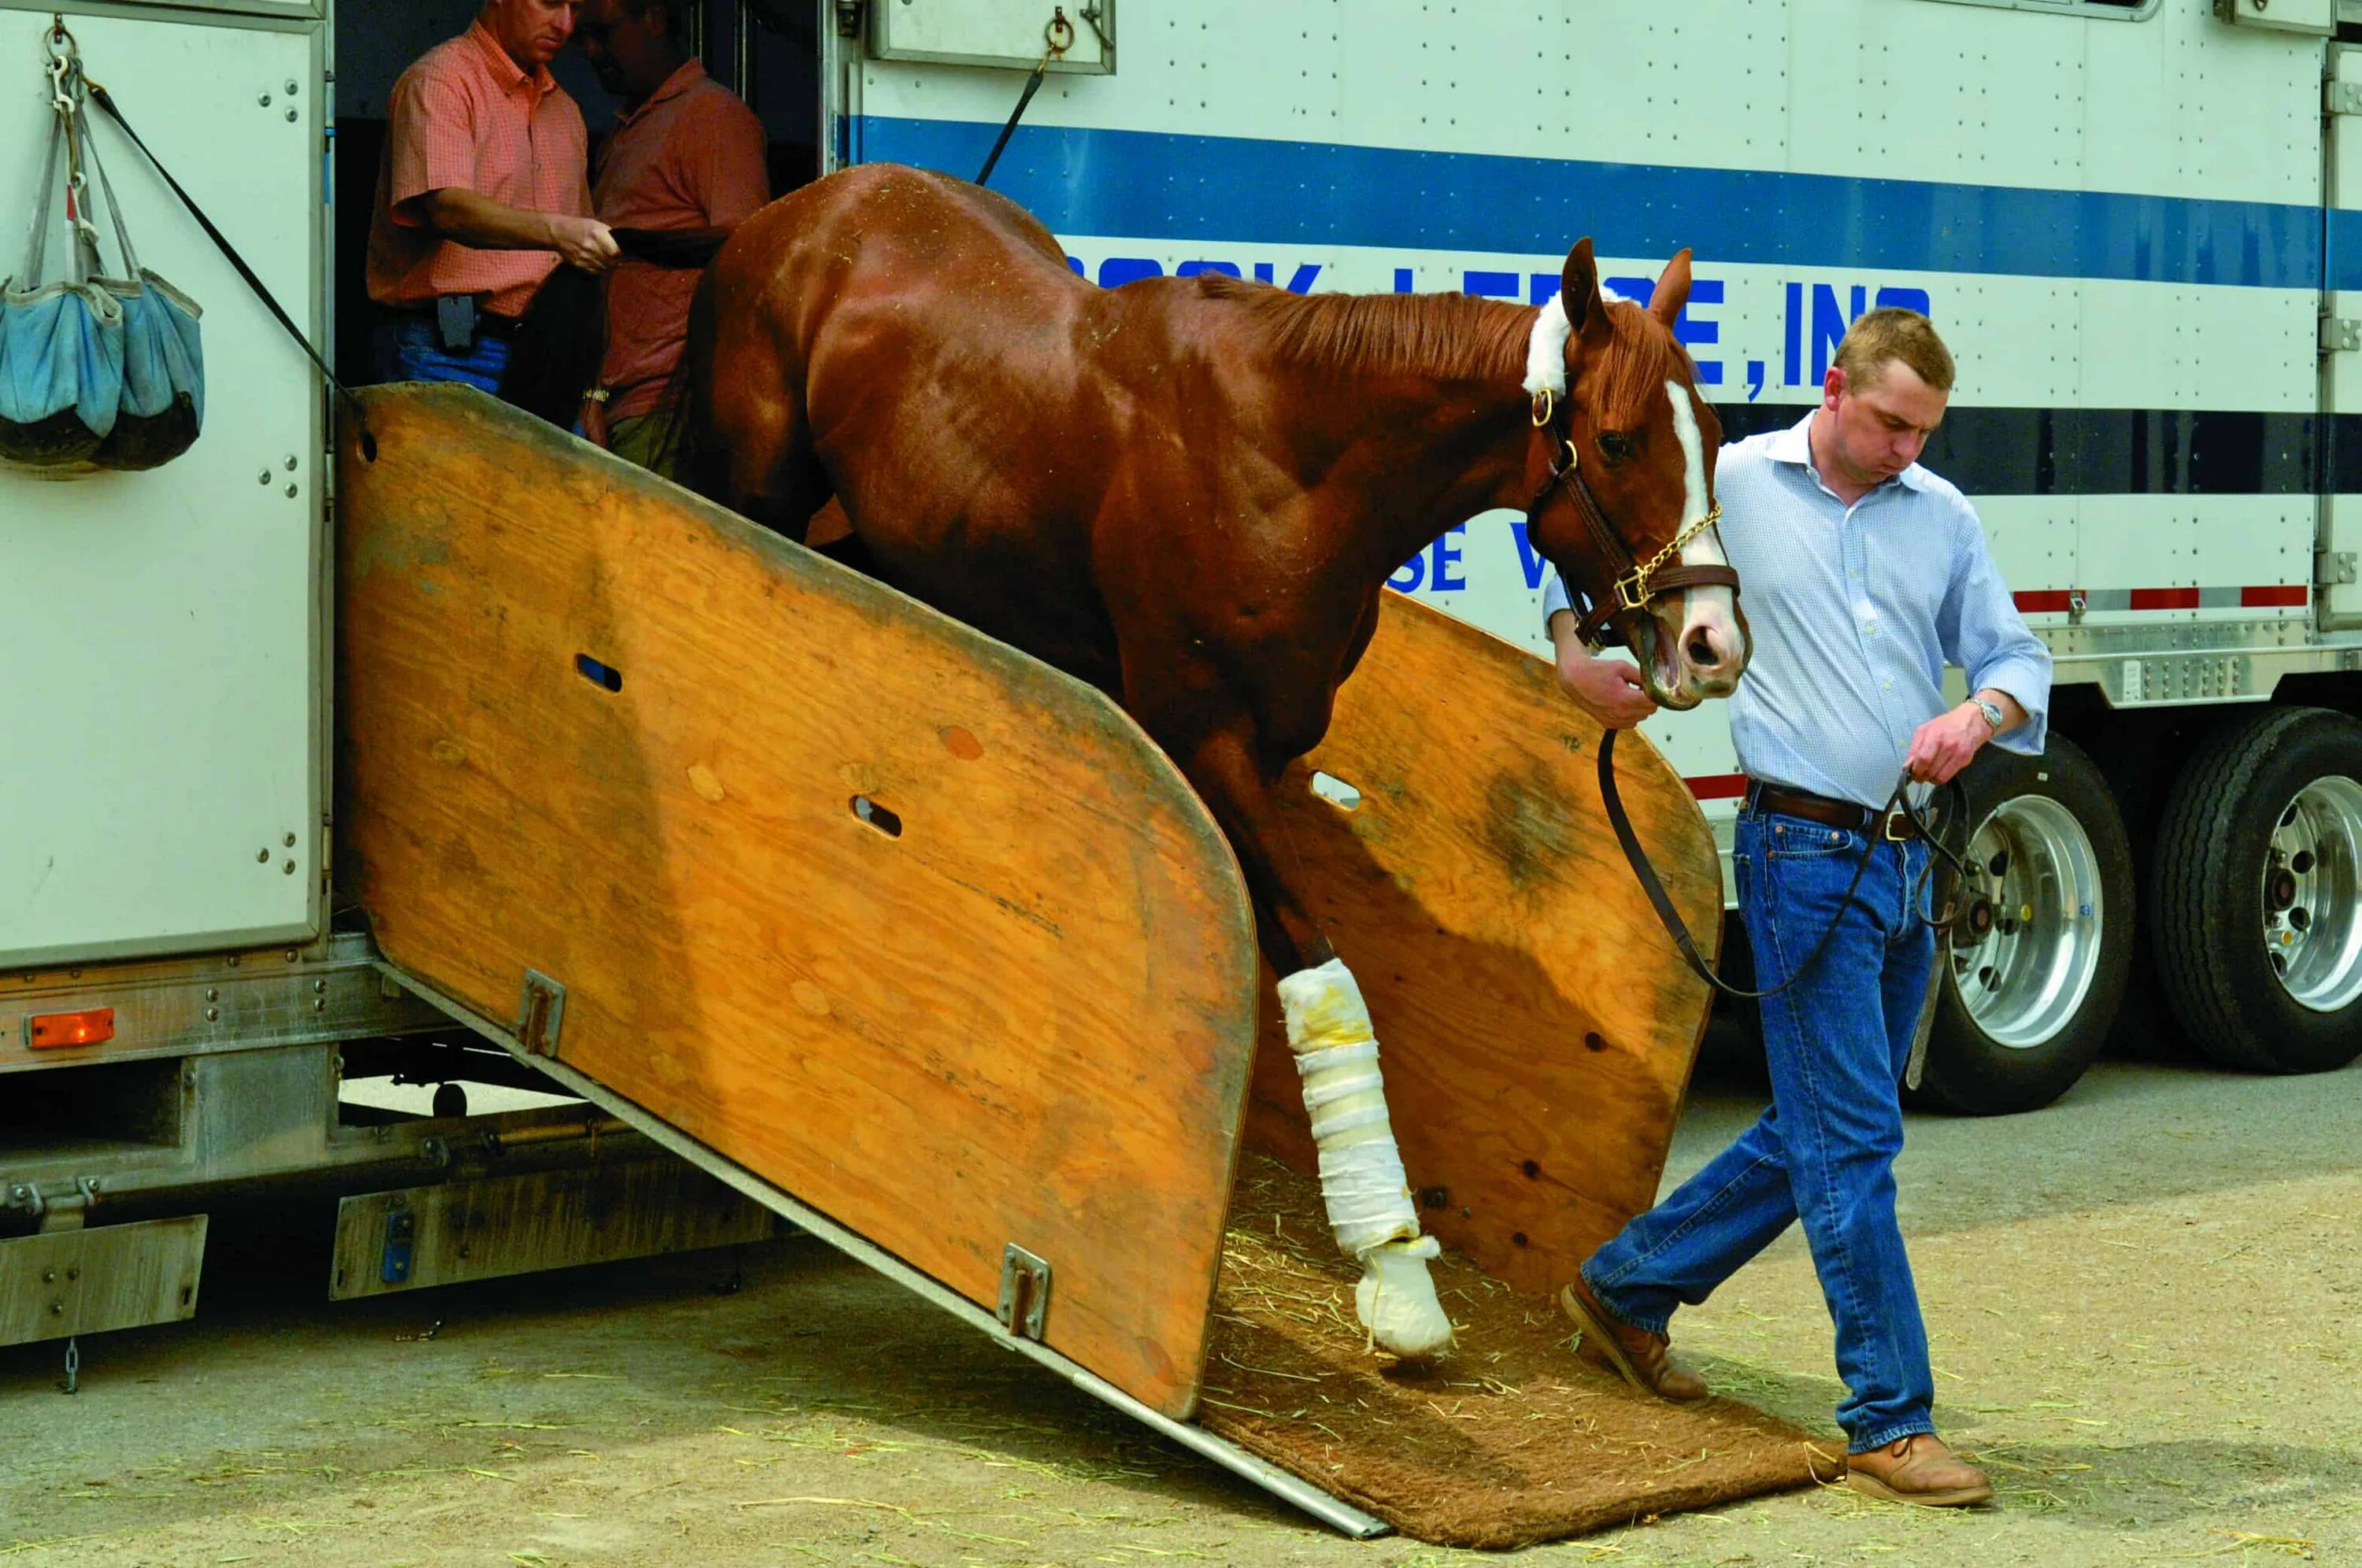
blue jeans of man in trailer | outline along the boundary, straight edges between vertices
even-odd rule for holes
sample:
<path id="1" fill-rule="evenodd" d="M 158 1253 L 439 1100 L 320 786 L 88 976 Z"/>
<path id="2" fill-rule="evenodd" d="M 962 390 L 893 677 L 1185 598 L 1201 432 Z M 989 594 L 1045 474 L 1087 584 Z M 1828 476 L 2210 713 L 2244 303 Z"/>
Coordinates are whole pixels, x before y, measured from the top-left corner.
<path id="1" fill-rule="evenodd" d="M 406 315 L 380 321 L 373 329 L 372 347 L 375 374 L 381 381 L 425 381 L 460 382 L 495 395 L 509 357 L 510 343 L 504 338 L 480 335 L 470 348 L 458 352 L 441 348 L 434 320 L 423 315 Z"/>
<path id="2" fill-rule="evenodd" d="M 1934 939 L 1913 894 L 1929 852 L 1924 842 L 1876 844 L 1852 904 L 1842 902 L 1865 839 L 1818 823 L 1749 810 L 1738 821 L 1734 865 L 1742 915 L 1754 951 L 1758 987 L 1773 987 L 1794 973 L 1834 917 L 1838 922 L 1827 950 L 1794 987 L 1761 1002 L 1762 1032 L 1774 1102 L 1751 1129 L 1651 1210 L 1637 1218 L 1583 1265 L 1583 1276 L 1604 1308 L 1632 1325 L 1661 1333 L 1677 1304 L 1696 1304 L 1799 1219 L 1836 1328 L 1836 1364 L 1849 1393 L 1836 1413 L 1853 1453 L 1876 1449 L 1910 1434 L 1932 1432 L 1933 1384 L 1924 1325 L 1896 1216 L 1893 1163 L 1904 1142 L 1898 1094 L 1934 959 Z"/>

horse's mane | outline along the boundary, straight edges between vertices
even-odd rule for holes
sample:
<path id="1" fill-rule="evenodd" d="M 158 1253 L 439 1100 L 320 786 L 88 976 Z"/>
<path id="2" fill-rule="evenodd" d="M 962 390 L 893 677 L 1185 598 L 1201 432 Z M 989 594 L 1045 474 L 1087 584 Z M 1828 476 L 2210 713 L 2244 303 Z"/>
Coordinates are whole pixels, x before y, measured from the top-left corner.
<path id="1" fill-rule="evenodd" d="M 1385 294 L 1303 293 L 1205 271 L 1196 279 L 1202 296 L 1233 304 L 1253 315 L 1264 328 L 1275 354 L 1309 365 L 1350 372 L 1411 372 L 1451 380 L 1508 379 L 1513 386 L 1523 372 L 1533 311 L 1507 301 L 1457 293 Z M 1671 379 L 1680 379 L 1687 356 L 1667 332 L 1650 330 L 1639 305 L 1613 298 L 1607 307 L 1617 328 L 1602 392 L 1602 413 L 1612 424 L 1625 423 Z"/>
<path id="2" fill-rule="evenodd" d="M 1522 366 L 1532 313 L 1507 302 L 1458 294 L 1302 294 L 1267 284 L 1206 271 L 1197 277 L 1201 295 L 1234 304 L 1261 325 L 1275 355 L 1313 366 L 1346 371 L 1374 372 L 1404 371 L 1467 380 L 1498 377 L 1507 366 Z"/>

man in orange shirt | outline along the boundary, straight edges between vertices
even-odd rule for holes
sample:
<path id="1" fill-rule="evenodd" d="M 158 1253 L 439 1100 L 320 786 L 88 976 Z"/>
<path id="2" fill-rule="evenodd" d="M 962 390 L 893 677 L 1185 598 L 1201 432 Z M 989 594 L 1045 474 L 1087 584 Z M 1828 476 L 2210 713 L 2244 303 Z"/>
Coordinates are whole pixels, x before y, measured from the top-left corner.
<path id="1" fill-rule="evenodd" d="M 718 83 L 682 48 L 682 0 L 584 0 L 577 39 L 603 86 L 624 100 L 625 109 L 602 150 L 594 190 L 597 215 L 618 229 L 663 231 L 717 244 L 769 198 L 764 127 L 747 105 Z M 627 459 L 665 472 L 670 467 L 665 435 L 668 391 L 685 343 L 689 311 L 701 274 L 698 270 L 626 259 L 616 267 L 608 288 L 608 347 L 584 423 L 586 430 Z"/>
<path id="2" fill-rule="evenodd" d="M 368 259 L 368 292 L 386 312 L 376 339 L 379 373 L 388 380 L 462 381 L 493 392 L 507 358 L 509 337 L 542 282 L 561 261 L 595 273 L 607 270 L 617 250 L 607 226 L 593 217 L 586 176 L 587 136 L 580 111 L 546 69 L 573 31 L 580 0 L 486 0 L 469 32 L 429 51 L 402 74 L 389 98 L 390 128 L 375 196 Z"/>

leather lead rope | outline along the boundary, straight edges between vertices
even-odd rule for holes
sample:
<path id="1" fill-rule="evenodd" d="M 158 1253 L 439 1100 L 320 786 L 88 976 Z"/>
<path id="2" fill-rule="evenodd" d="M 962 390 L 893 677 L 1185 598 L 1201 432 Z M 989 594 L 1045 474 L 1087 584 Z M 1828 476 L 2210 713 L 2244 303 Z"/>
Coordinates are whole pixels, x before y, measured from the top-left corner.
<path id="1" fill-rule="evenodd" d="M 1801 980 L 1826 951 L 1836 933 L 1846 905 L 1852 904 L 1873 915 L 1877 913 L 1855 896 L 1880 840 L 1868 837 L 1838 910 L 1804 960 L 1780 984 L 1762 989 L 1747 989 L 1727 983 L 1705 961 L 1636 835 L 1616 781 L 1612 753 L 1617 730 L 1604 730 L 1598 749 L 1598 778 L 1605 812 L 1632 871 L 1687 966 L 1714 989 L 1737 999 L 1759 1000 L 1780 994 Z M 1912 893 L 1915 911 L 1938 856 L 1963 879 L 1970 868 L 1908 801 L 1908 771 L 1900 776 L 1884 812 L 1901 811 L 1933 852 Z M 1944 815 L 1966 823 L 1966 793 L 1957 778 L 1943 786 L 1959 810 Z M 1939 932 L 1949 928 L 1954 911 L 1948 905 L 1940 918 L 1920 917 L 1924 923 Z"/>

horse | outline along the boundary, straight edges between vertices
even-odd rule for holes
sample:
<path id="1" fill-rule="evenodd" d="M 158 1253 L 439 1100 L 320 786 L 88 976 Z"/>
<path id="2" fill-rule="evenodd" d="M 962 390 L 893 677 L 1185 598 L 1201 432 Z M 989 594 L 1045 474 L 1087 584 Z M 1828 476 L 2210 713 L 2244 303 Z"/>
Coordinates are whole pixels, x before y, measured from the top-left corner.
<path id="1" fill-rule="evenodd" d="M 1689 252 L 1672 258 L 1645 308 L 1603 292 L 1587 237 L 1569 250 L 1556 298 L 1539 307 L 1452 294 L 1303 295 L 1209 271 L 1098 289 L 1076 275 L 1052 233 L 1011 201 L 949 176 L 893 165 L 858 165 L 782 197 L 743 224 L 707 270 L 692 307 L 678 432 L 680 482 L 801 543 L 822 509 L 841 510 L 866 562 L 888 582 L 1105 690 L 1174 758 L 1234 848 L 1275 972 L 1320 1157 L 1324 1196 L 1339 1246 L 1365 1264 L 1356 1308 L 1378 1343 L 1402 1356 L 1431 1354 L 1450 1343 L 1386 1114 L 1368 1016 L 1351 975 L 1308 913 L 1275 812 L 1277 780 L 1328 729 L 1334 698 L 1373 636 L 1385 580 L 1451 525 L 1492 507 L 1526 510 L 1529 543 L 1589 604 L 1585 638 L 1621 634 L 1658 703 L 1682 709 L 1732 691 L 1751 649 L 1711 502 L 1720 426 L 1672 328 L 1690 290 Z"/>

